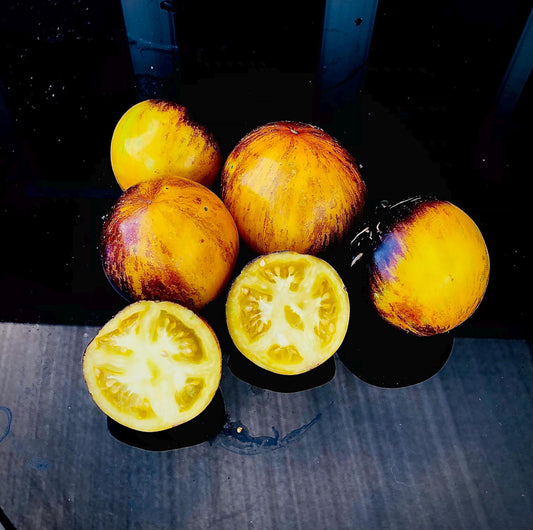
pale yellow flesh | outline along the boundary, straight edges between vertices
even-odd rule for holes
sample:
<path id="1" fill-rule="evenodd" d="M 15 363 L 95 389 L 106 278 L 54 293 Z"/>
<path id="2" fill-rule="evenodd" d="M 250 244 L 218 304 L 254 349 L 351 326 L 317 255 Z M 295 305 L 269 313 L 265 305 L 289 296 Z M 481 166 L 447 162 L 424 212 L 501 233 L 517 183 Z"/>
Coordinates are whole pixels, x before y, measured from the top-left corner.
<path id="1" fill-rule="evenodd" d="M 160 431 L 188 421 L 204 410 L 212 399 L 219 385 L 221 373 L 221 354 L 217 339 L 208 325 L 192 312 L 174 303 L 145 301 L 131 304 L 103 327 L 87 348 L 83 362 L 83 372 L 89 390 L 94 400 L 102 411 L 122 425 L 141 431 Z"/>
<path id="2" fill-rule="evenodd" d="M 226 309 L 229 332 L 236 346 L 247 358 L 262 368 L 279 374 L 290 375 L 306 372 L 330 358 L 340 346 L 346 333 L 349 317 L 349 304 L 347 292 L 339 276 L 329 264 L 318 258 L 293 252 L 279 252 L 260 257 L 245 267 L 230 289 Z"/>

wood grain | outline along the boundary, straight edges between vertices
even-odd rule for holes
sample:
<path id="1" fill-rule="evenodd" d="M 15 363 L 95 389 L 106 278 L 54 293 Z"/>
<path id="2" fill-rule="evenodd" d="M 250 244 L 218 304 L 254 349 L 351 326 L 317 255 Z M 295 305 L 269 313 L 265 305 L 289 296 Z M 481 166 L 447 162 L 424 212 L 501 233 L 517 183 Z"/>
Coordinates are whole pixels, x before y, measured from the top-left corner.
<path id="1" fill-rule="evenodd" d="M 169 433 L 166 442 L 175 441 L 176 450 L 147 450 L 125 443 L 127 433 L 113 430 L 91 400 L 81 376 L 81 354 L 98 328 L 0 323 L 0 507 L 17 529 L 221 529 L 442 529 L 525 529 L 533 526 L 532 379 L 531 353 L 526 341 L 457 338 L 451 358 L 438 375 L 418 385 L 396 389 L 376 388 L 357 379 L 337 358 L 335 376 L 320 386 L 297 392 L 274 392 L 241 381 L 224 365 L 219 404 L 226 415 L 221 427 L 202 441 L 181 430 Z M 150 441 L 137 438 L 138 446 Z"/>

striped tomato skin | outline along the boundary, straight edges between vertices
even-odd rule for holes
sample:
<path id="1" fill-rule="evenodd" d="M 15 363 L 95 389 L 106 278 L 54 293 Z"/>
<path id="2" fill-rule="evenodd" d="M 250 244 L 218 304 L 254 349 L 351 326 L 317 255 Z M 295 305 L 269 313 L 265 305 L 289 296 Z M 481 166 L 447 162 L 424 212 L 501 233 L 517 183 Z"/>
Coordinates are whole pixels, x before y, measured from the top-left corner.
<path id="1" fill-rule="evenodd" d="M 221 190 L 222 198 L 235 220 L 243 241 L 259 254 L 285 250 L 314 254 L 322 252 L 343 240 L 357 219 L 361 216 L 366 196 L 366 187 L 352 155 L 330 135 L 316 126 L 298 122 L 282 121 L 267 124 L 254 129 L 241 140 L 227 158 L 221 173 Z"/>
<path id="2" fill-rule="evenodd" d="M 102 231 L 100 250 L 104 271 L 111 284 L 130 301 L 152 300 L 177 302 L 192 310 L 198 310 L 218 296 L 229 280 L 237 258 L 239 247 L 238 231 L 230 214 L 219 197 L 203 185 L 186 179 L 168 178 L 142 182 L 127 189 L 117 201 L 106 218 Z"/>
<path id="3" fill-rule="evenodd" d="M 118 183 L 123 190 L 142 181 L 171 176 L 186 178 L 211 188 L 219 174 L 222 163 L 222 159 L 218 143 L 209 129 L 192 118 L 187 108 L 172 101 L 160 99 L 149 99 L 136 104 L 126 111 L 117 123 L 112 136 L 110 154 L 112 168 Z"/>
<path id="4" fill-rule="evenodd" d="M 417 336 L 430 336 L 452 330 L 470 317 L 482 301 L 488 284 L 490 264 L 488 251 L 483 236 L 474 221 L 462 210 L 450 202 L 441 200 L 416 198 L 405 202 L 388 223 L 383 223 L 377 232 L 379 243 L 374 245 L 369 265 L 370 275 L 370 294 L 372 302 L 381 316 L 393 325 Z"/>

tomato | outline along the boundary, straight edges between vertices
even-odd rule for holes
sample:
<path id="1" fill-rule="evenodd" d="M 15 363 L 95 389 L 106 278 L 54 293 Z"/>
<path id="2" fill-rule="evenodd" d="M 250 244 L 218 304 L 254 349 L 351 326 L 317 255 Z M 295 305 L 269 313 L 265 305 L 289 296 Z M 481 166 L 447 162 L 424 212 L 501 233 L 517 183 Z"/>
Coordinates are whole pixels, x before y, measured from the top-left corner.
<path id="1" fill-rule="evenodd" d="M 333 138 L 320 128 L 307 124 L 286 121 L 268 124 L 257 128 L 244 137 L 228 156 L 221 174 L 221 186 L 222 198 L 235 220 L 240 234 L 245 243 L 258 253 L 263 254 L 281 250 L 290 250 L 302 253 L 317 254 L 343 239 L 362 212 L 366 194 L 366 188 L 352 156 Z"/>
<path id="2" fill-rule="evenodd" d="M 372 242 L 370 265 L 370 282 L 371 300 L 380 315 L 388 322 L 410 333 L 421 336 L 433 335 L 449 331 L 469 318 L 481 302 L 487 287 L 489 275 L 489 255 L 482 234 L 472 219 L 464 211 L 448 201 L 415 197 L 386 208 L 377 216 L 378 221 L 361 231 L 352 242 L 356 262 L 365 252 L 358 252 L 365 246 L 364 239 Z"/>
<path id="3" fill-rule="evenodd" d="M 218 143 L 208 129 L 191 118 L 186 108 L 172 101 L 157 99 L 150 99 L 132 106 L 119 120 L 114 130 L 111 142 L 111 163 L 117 182 L 123 190 L 142 181 L 169 176 L 187 178 L 209 187 L 213 184 L 220 171 L 222 160 Z"/>
<path id="4" fill-rule="evenodd" d="M 140 431 L 160 431 L 187 422 L 205 410 L 217 391 L 221 376 L 221 352 L 217 338 L 207 323 L 191 311 L 177 304 L 166 302 L 142 301 L 129 305 L 103 326 L 87 347 L 83 356 L 83 375 L 89 391 L 97 406 L 107 415 L 122 425 Z"/>
<path id="5" fill-rule="evenodd" d="M 114 205 L 104 224 L 101 239 L 101 255 L 105 274 L 118 291 L 129 300 L 166 300 L 176 302 L 196 311 L 218 296 L 229 280 L 237 259 L 239 244 L 238 231 L 230 214 L 218 196 L 202 185 L 186 179 L 167 178 L 142 182 L 127 189 Z"/>
<path id="6" fill-rule="evenodd" d="M 350 309 L 348 294 L 340 277 L 332 266 L 318 257 L 287 251 L 281 251 L 257 257 L 246 265 L 231 286 L 226 303 L 226 317 L 229 333 L 238 350 L 251 361 L 262 368 L 279 374 L 292 375 L 306 372 L 320 365 L 332 356 L 342 344 L 348 325 Z"/>

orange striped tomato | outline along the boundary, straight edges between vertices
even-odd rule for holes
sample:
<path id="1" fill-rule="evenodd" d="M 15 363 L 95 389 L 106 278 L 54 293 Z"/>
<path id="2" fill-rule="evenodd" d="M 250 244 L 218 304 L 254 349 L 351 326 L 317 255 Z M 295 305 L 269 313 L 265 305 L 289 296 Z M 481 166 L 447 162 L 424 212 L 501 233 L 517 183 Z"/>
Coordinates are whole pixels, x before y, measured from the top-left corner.
<path id="1" fill-rule="evenodd" d="M 101 254 L 105 274 L 118 291 L 130 300 L 165 300 L 179 303 L 193 310 L 198 310 L 219 295 L 229 279 L 235 265 L 239 246 L 238 231 L 230 214 L 220 199 L 211 191 L 202 185 L 186 179 L 168 178 L 146 181 L 127 189 L 116 202 L 103 226 L 101 241 Z"/>
<path id="2" fill-rule="evenodd" d="M 112 137 L 111 146 L 111 163 L 117 182 L 123 190 L 142 181 L 162 177 L 175 176 L 189 179 L 210 187 L 218 176 L 222 162 L 219 146 L 212 133 L 203 126 L 191 119 L 186 108 L 174 102 L 165 100 L 150 99 L 139 103 L 130 108 L 121 118 L 117 124 Z"/>
<path id="3" fill-rule="evenodd" d="M 380 315 L 388 322 L 415 335 L 424 336 L 433 335 L 451 330 L 469 318 L 483 299 L 489 276 L 489 257 L 483 236 L 473 220 L 462 210 L 450 202 L 433 199 L 410 199 L 390 208 L 388 212 L 392 217 L 377 224 L 372 234 L 380 241 L 374 246 L 370 266 L 370 281 L 371 299 Z"/>
<path id="4" fill-rule="evenodd" d="M 302 253 L 317 254 L 343 239 L 356 219 L 361 214 L 365 200 L 366 188 L 352 156 L 333 138 L 320 128 L 307 124 L 285 121 L 264 125 L 252 131 L 241 140 L 228 157 L 221 173 L 222 198 L 235 220 L 241 236 L 247 245 L 260 254 L 283 250 L 290 250 Z"/>

